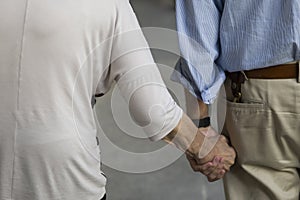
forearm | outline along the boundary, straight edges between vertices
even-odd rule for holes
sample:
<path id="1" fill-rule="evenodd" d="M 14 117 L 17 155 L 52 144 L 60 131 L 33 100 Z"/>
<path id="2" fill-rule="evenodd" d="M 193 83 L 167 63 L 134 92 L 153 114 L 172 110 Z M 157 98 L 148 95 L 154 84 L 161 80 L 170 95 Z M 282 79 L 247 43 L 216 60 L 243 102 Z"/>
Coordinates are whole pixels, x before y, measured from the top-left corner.
<path id="1" fill-rule="evenodd" d="M 205 118 L 209 116 L 208 105 L 203 102 L 202 100 L 198 99 L 192 95 L 189 91 L 185 89 L 186 105 L 187 111 L 187 115 L 193 120 L 197 120 Z"/>
<path id="2" fill-rule="evenodd" d="M 197 157 L 198 157 L 199 153 L 200 150 L 205 137 L 194 124 L 190 118 L 185 114 L 183 114 L 182 118 L 176 127 L 165 137 L 162 139 L 167 142 L 174 145 L 179 149 L 185 152 L 190 155 Z"/>
<path id="3" fill-rule="evenodd" d="M 189 91 L 185 90 L 187 112 L 187 116 L 185 113 L 182 118 L 178 124 L 163 140 L 174 145 L 179 149 L 185 152 L 190 155 L 193 154 L 193 156 L 198 157 L 201 148 L 203 144 L 205 139 L 205 135 L 197 127 L 192 120 L 199 120 L 205 118 L 209 116 L 208 111 L 208 105 L 199 99 L 190 94 Z"/>

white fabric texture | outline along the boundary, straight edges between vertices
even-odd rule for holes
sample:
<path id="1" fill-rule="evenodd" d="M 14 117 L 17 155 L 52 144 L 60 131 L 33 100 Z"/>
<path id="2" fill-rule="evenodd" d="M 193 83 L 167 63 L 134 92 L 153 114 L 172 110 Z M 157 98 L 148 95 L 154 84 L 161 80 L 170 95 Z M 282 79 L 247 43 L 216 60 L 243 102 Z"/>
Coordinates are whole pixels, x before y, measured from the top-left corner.
<path id="1" fill-rule="evenodd" d="M 58 1 L 48 0 L 44 1 L 32 0 L 2 0 L 0 4 L 0 160 L 0 200 L 100 200 L 105 193 L 106 180 L 100 169 L 100 154 L 96 139 L 97 129 L 91 105 L 93 95 L 107 92 L 114 81 L 117 81 L 122 93 L 129 104 L 132 115 L 139 125 L 143 126 L 150 139 L 159 140 L 174 128 L 182 117 L 182 111 L 173 100 L 167 90 L 153 61 L 145 39 L 139 29 L 139 25 L 128 1 L 124 0 L 84 0 L 70 1 L 66 0 Z"/>

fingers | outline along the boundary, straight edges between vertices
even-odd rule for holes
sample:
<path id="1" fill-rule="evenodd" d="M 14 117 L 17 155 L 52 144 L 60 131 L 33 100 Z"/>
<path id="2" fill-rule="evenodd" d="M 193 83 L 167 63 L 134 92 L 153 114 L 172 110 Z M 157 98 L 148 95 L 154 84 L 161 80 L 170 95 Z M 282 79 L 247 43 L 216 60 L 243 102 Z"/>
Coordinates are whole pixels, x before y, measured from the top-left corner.
<path id="1" fill-rule="evenodd" d="M 196 160 L 192 157 L 188 155 L 187 154 L 187 158 L 190 164 L 192 169 L 196 172 L 200 172 L 207 176 L 208 181 L 211 182 L 216 181 L 224 177 L 226 171 L 224 168 L 224 164 L 222 163 L 223 159 L 219 157 L 215 157 L 213 161 L 211 162 L 205 163 L 207 164 L 201 165 L 197 164 Z"/>
<path id="2" fill-rule="evenodd" d="M 216 170 L 217 166 L 216 165 L 212 163 L 209 163 L 204 166 L 206 167 L 203 167 L 202 173 L 207 176 L 208 176 L 214 172 Z"/>
<path id="3" fill-rule="evenodd" d="M 219 163 L 220 159 L 217 157 L 216 156 L 212 162 L 212 165 L 208 167 L 208 168 L 203 171 L 203 174 L 207 176 L 216 176 L 217 172 L 219 168 L 221 169 L 223 164 Z"/>
<path id="4" fill-rule="evenodd" d="M 225 160 L 225 157 L 223 162 L 224 164 L 224 169 L 226 169 L 226 171 L 229 171 L 231 166 L 235 163 L 236 156 L 236 152 L 235 151 L 231 146 L 228 151 L 228 155 L 227 155 Z"/>
<path id="5" fill-rule="evenodd" d="M 215 157 L 213 161 L 213 164 L 214 168 L 212 168 L 209 170 L 205 172 L 204 172 L 207 177 L 208 181 L 212 182 L 218 180 L 223 177 L 226 172 L 224 169 L 224 164 L 222 162 L 223 159 L 218 157 Z"/>
<path id="6" fill-rule="evenodd" d="M 222 135 L 221 135 L 217 143 L 214 147 L 213 149 L 207 157 L 210 158 L 211 156 L 215 157 L 219 157 L 223 158 L 222 164 L 223 163 L 224 163 L 224 167 L 226 171 L 229 171 L 230 167 L 234 164 L 236 156 L 236 153 L 233 148 L 228 145 L 228 141 L 226 137 Z"/>
<path id="7" fill-rule="evenodd" d="M 186 155 L 187 158 L 193 171 L 198 172 L 204 173 L 205 172 L 211 168 L 212 166 L 213 168 L 213 163 L 211 162 L 209 162 L 203 165 L 199 165 L 194 158 L 188 155 Z"/>
<path id="8" fill-rule="evenodd" d="M 219 180 L 223 178 L 226 172 L 225 170 L 219 170 L 221 171 L 217 171 L 216 173 L 211 174 L 208 176 L 207 177 L 207 178 L 209 182 L 213 182 Z"/>

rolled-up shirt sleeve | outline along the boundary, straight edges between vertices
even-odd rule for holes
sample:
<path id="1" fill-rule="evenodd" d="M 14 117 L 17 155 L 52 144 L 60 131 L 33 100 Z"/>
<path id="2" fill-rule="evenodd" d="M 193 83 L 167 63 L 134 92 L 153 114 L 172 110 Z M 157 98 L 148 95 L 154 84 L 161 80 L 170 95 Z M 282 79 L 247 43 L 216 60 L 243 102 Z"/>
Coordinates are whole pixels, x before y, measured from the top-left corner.
<path id="1" fill-rule="evenodd" d="M 223 69 L 217 65 L 217 60 L 219 56 L 220 48 L 219 34 L 220 24 L 223 6 L 222 0 L 201 1 L 197 0 L 177 0 L 176 12 L 177 18 L 177 26 L 179 37 L 179 41 L 182 59 L 178 64 L 172 76 L 172 80 L 179 82 L 191 92 L 196 97 L 203 100 L 205 103 L 210 104 L 214 101 L 225 79 L 225 74 Z"/>
<path id="2" fill-rule="evenodd" d="M 150 140 L 155 141 L 160 140 L 168 134 L 178 125 L 183 113 L 181 108 L 176 103 L 171 96 L 166 86 L 163 81 L 159 71 L 152 57 L 148 44 L 145 39 L 134 13 L 128 1 L 124 0 L 119 0 L 115 29 L 115 34 L 112 41 L 111 64 L 106 73 L 105 84 L 110 85 L 112 81 L 116 81 L 122 95 L 128 105 L 131 116 L 136 123 L 143 128 Z"/>

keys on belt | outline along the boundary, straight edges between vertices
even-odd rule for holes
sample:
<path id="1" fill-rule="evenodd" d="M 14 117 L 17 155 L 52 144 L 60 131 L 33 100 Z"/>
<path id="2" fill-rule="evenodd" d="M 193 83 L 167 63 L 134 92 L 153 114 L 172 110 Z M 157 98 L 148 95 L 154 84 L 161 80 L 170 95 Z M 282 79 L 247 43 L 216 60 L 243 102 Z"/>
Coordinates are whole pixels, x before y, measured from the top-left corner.
<path id="1" fill-rule="evenodd" d="M 241 87 L 243 83 L 247 80 L 247 78 L 243 72 L 235 72 L 231 73 L 227 73 L 227 75 L 231 80 L 231 90 L 234 98 L 233 102 L 238 103 L 240 103 L 242 100 L 242 96 Z"/>

